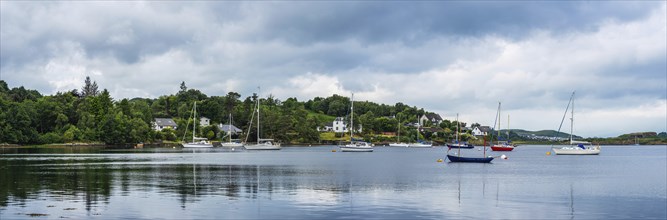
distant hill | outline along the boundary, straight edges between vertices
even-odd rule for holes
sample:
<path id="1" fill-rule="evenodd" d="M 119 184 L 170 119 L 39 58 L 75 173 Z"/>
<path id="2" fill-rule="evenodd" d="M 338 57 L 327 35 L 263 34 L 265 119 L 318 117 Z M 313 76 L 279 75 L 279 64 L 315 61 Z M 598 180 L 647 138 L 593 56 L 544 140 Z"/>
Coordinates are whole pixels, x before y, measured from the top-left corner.
<path id="1" fill-rule="evenodd" d="M 564 138 L 569 138 L 570 134 L 568 133 L 562 132 L 558 132 L 554 130 L 529 131 L 520 129 L 510 129 L 511 133 L 513 133 L 520 137 L 525 138 L 529 138 L 534 137 L 538 139 L 553 138 L 553 137 Z M 575 135 L 574 136 L 575 139 L 580 139 L 583 137 Z M 504 133 L 508 130 L 504 129 L 506 130 L 501 130 L 501 133 Z"/>

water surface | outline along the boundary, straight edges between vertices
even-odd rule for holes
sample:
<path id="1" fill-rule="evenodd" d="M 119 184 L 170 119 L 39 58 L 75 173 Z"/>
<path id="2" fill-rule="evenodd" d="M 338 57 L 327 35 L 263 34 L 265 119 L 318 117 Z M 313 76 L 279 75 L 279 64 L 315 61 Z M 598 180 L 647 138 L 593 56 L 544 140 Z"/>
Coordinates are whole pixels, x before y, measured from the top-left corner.
<path id="1" fill-rule="evenodd" d="M 332 152 L 336 146 L 316 147 L 285 147 L 279 151 L 232 151 L 220 148 L 206 149 L 155 148 L 126 150 L 97 148 L 15 149 L 0 149 L 0 219 L 31 218 L 64 218 L 201 219 L 286 218 L 309 219 L 407 219 L 479 218 L 508 219 L 606 219 L 667 218 L 667 146 L 605 146 L 599 156 L 548 156 L 549 146 L 520 146 L 513 152 L 488 152 L 492 155 L 507 154 L 508 160 L 496 159 L 490 164 L 438 163 L 437 159 L 445 159 L 446 148 L 415 149 L 409 148 L 376 147 L 373 153 Z M 463 150 L 464 155 L 482 155 L 483 150 Z"/>

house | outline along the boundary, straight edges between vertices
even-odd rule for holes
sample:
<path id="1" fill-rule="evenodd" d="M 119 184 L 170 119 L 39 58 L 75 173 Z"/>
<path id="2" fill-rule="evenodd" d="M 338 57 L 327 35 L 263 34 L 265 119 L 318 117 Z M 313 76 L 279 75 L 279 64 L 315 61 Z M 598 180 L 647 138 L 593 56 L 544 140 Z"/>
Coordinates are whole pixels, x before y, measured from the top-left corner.
<path id="1" fill-rule="evenodd" d="M 489 126 L 475 126 L 472 131 L 472 135 L 477 136 L 485 136 L 489 134 L 492 130 Z"/>
<path id="2" fill-rule="evenodd" d="M 238 128 L 233 125 L 225 124 L 220 123 L 218 126 L 221 132 L 227 134 L 225 133 L 229 133 L 231 131 L 232 134 L 237 134 L 242 133 L 242 130 Z"/>
<path id="3" fill-rule="evenodd" d="M 174 130 L 178 129 L 177 128 L 177 124 L 170 118 L 154 118 L 153 127 L 154 130 L 159 131 L 163 130 L 165 128 L 170 128 Z"/>
<path id="4" fill-rule="evenodd" d="M 333 122 L 333 131 L 336 132 L 348 132 L 347 124 L 346 123 L 343 117 L 337 117 Z"/>
<path id="5" fill-rule="evenodd" d="M 336 117 L 333 122 L 329 123 L 322 128 L 318 127 L 317 130 L 320 131 L 324 131 L 343 132 L 349 132 L 345 118 L 341 117 Z M 360 132 L 362 131 L 362 127 L 363 126 L 359 125 L 359 129 L 354 132 Z"/>
<path id="6" fill-rule="evenodd" d="M 427 120 L 431 122 L 431 124 L 436 125 L 440 124 L 443 120 L 439 114 L 433 113 L 427 113 L 423 115 L 422 115 L 419 120 L 420 126 L 424 126 Z"/>
<path id="7" fill-rule="evenodd" d="M 210 119 L 206 117 L 201 117 L 200 119 L 200 123 L 198 123 L 202 126 L 209 126 L 210 124 Z"/>

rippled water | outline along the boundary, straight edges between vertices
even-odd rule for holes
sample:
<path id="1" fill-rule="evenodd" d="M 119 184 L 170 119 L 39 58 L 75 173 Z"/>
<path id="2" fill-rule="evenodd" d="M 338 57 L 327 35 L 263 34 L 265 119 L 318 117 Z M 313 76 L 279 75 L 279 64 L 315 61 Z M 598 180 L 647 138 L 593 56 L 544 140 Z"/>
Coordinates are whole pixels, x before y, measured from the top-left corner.
<path id="1" fill-rule="evenodd" d="M 667 218 L 667 146 L 605 146 L 599 156 L 546 156 L 549 146 L 520 146 L 513 152 L 503 152 L 510 158 L 506 160 L 496 159 L 490 164 L 438 163 L 438 159 L 445 159 L 446 148 L 421 149 L 376 147 L 374 153 L 353 153 L 333 152 L 334 146 L 318 147 L 285 147 L 279 151 L 230 151 L 222 149 L 168 149 L 164 148 L 119 150 L 97 148 L 17 149 L 0 149 L 0 219 L 29 218 L 42 218 L 223 219 L 258 218 L 339 219 L 407 219 L 480 218 L 506 219 L 510 218 L 533 219 L 606 219 Z M 465 151 L 466 155 L 483 154 L 479 149 Z"/>

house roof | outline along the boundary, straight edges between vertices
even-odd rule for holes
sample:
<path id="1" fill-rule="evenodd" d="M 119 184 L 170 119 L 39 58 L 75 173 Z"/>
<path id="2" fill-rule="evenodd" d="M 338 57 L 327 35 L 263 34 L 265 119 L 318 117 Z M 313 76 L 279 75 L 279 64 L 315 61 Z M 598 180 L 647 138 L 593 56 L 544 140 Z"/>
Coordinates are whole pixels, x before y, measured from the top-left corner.
<path id="1" fill-rule="evenodd" d="M 172 120 L 174 119 L 168 118 L 154 118 L 155 122 L 158 126 L 168 126 L 175 127 L 178 125 Z"/>
<path id="2" fill-rule="evenodd" d="M 434 119 L 440 121 L 442 121 L 443 120 L 439 114 L 433 113 L 426 113 L 425 116 L 426 116 L 428 120 L 432 120 Z"/>
<path id="3" fill-rule="evenodd" d="M 488 126 L 479 126 L 478 129 L 483 132 L 489 132 L 493 130 Z"/>
<path id="4" fill-rule="evenodd" d="M 219 129 L 220 127 L 221 132 L 225 132 L 225 133 L 229 132 L 230 128 L 230 126 L 227 124 L 219 124 Z M 231 125 L 231 131 L 233 133 L 241 133 L 242 131 L 242 130 L 238 128 L 233 125 Z"/>

